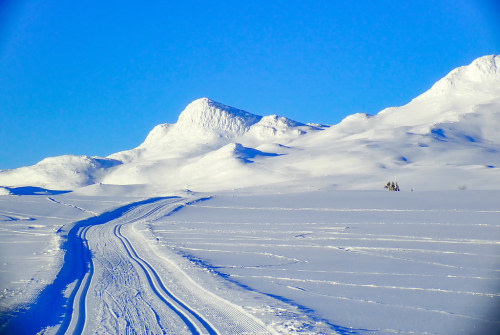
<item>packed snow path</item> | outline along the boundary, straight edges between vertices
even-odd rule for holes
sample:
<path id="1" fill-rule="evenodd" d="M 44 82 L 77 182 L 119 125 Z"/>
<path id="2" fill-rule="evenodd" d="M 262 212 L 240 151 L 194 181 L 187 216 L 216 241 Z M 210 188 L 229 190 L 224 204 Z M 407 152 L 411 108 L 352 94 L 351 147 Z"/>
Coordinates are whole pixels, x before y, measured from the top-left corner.
<path id="1" fill-rule="evenodd" d="M 142 222 L 151 221 L 169 214 L 184 205 L 187 199 L 175 198 L 155 198 L 124 206 L 96 217 L 78 222 L 68 235 L 67 248 L 64 264 L 55 281 L 45 289 L 30 310 L 20 316 L 3 332 L 34 333 L 44 329 L 57 334 L 101 333 L 132 334 L 196 334 L 239 333 L 266 334 L 270 332 L 263 323 L 240 308 L 202 288 L 174 263 L 163 260 L 152 260 L 155 255 L 142 236 L 134 231 L 133 225 Z"/>

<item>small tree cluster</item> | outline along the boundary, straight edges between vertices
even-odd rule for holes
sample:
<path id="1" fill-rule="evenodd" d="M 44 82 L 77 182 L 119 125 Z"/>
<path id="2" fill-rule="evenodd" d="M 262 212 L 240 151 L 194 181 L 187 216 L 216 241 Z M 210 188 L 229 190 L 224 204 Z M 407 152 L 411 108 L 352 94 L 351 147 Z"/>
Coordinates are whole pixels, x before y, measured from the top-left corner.
<path id="1" fill-rule="evenodd" d="M 400 191 L 400 189 L 398 183 L 393 181 L 388 181 L 385 186 L 384 188 L 389 190 L 390 191 Z"/>

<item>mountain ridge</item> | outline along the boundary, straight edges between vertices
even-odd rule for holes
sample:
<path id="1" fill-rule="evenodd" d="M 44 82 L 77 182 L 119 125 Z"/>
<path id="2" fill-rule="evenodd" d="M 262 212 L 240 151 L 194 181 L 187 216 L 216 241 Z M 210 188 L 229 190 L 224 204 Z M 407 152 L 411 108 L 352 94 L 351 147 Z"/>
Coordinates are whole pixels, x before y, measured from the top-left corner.
<path id="1" fill-rule="evenodd" d="M 112 154 L 105 158 L 69 155 L 45 159 L 33 166 L 0 171 L 0 186 L 37 186 L 55 189 L 73 189 L 97 183 L 125 185 L 134 184 L 154 184 L 169 189 L 196 188 L 204 191 L 280 183 L 333 183 L 342 188 L 373 188 L 386 178 L 398 178 L 403 181 L 414 181 L 424 188 L 434 188 L 433 183 L 424 179 L 441 180 L 441 188 L 456 188 L 461 178 L 468 178 L 472 188 L 480 188 L 490 178 L 486 187 L 500 188 L 500 177 L 498 173 L 500 145 L 500 56 L 491 55 L 478 58 L 470 64 L 453 70 L 427 90 L 404 106 L 387 108 L 375 115 L 355 114 L 346 117 L 338 124 L 331 126 L 305 124 L 277 115 L 260 116 L 204 98 L 193 101 L 181 112 L 176 123 L 156 125 L 140 145 L 133 149 Z"/>

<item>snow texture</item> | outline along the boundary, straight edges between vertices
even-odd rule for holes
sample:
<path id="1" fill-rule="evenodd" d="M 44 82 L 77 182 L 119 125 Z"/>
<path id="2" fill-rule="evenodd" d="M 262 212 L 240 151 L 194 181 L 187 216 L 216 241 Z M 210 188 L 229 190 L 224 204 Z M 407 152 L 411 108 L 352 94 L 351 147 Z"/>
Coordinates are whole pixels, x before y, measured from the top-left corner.
<path id="1" fill-rule="evenodd" d="M 424 192 L 338 191 L 331 188 L 303 190 L 282 188 L 250 189 L 211 196 L 186 192 L 183 196 L 148 198 L 107 194 L 104 186 L 100 195 L 84 195 L 71 192 L 47 196 L 42 194 L 0 198 L 2 294 L 0 298 L 0 334 L 35 333 L 45 329 L 46 333 L 121 334 L 125 333 L 210 334 L 488 334 L 500 326 L 496 312 L 500 299 L 497 289 L 500 239 L 498 191 L 438 191 Z M 123 186 L 123 194 L 133 193 L 135 186 Z"/>

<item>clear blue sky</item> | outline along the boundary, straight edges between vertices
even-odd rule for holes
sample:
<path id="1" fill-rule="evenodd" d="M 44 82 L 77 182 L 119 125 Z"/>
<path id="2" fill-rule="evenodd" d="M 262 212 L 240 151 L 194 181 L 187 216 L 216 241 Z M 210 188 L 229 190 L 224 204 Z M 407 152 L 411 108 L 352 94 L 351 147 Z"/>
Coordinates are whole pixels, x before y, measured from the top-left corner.
<path id="1" fill-rule="evenodd" d="M 203 96 L 259 115 L 278 114 L 300 121 L 334 124 L 349 114 L 363 112 L 374 114 L 386 107 L 406 104 L 455 67 L 467 64 L 483 55 L 500 53 L 500 6 L 494 0 L 388 1 L 223 1 L 120 1 L 0 0 L 0 169 L 34 164 L 45 157 L 66 154 L 106 155 L 138 146 L 156 123 L 175 122 L 182 109 L 191 101 Z"/>

